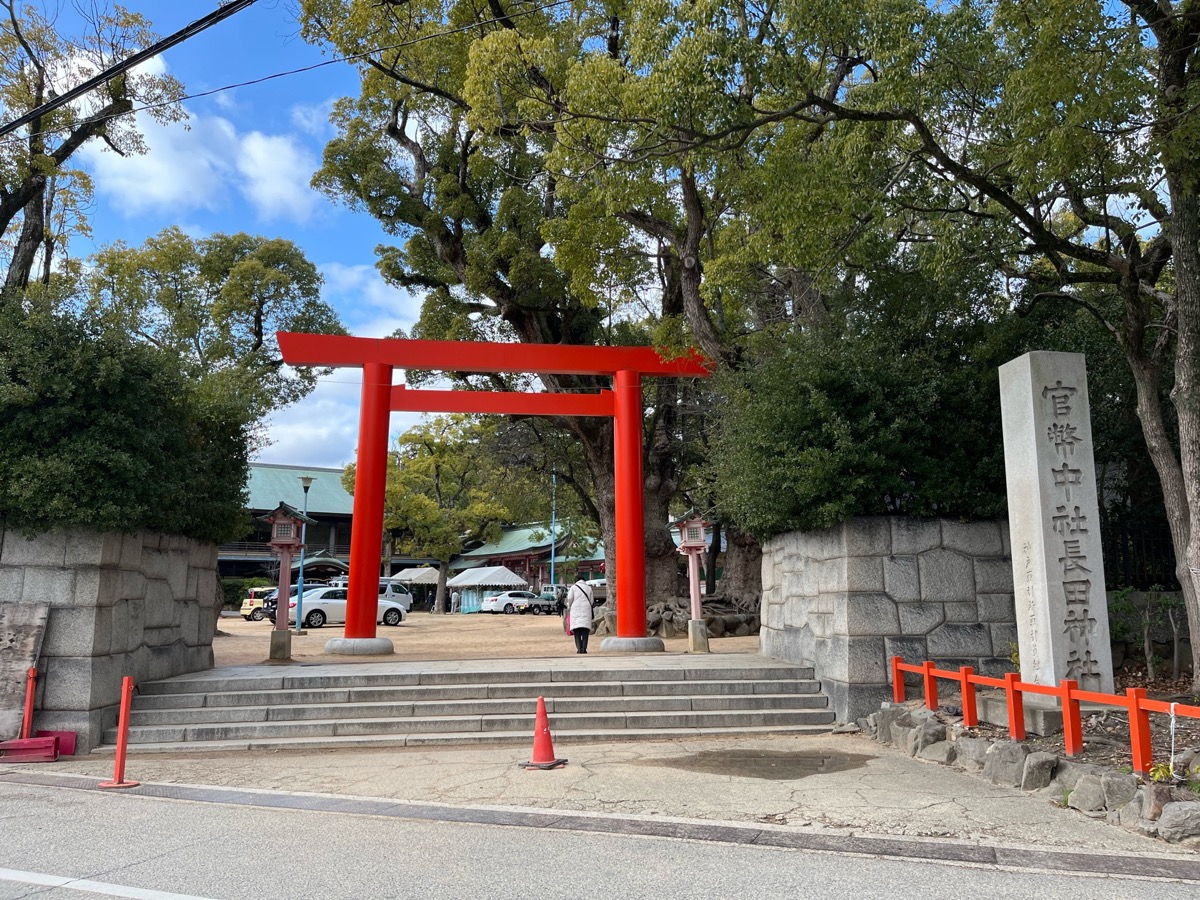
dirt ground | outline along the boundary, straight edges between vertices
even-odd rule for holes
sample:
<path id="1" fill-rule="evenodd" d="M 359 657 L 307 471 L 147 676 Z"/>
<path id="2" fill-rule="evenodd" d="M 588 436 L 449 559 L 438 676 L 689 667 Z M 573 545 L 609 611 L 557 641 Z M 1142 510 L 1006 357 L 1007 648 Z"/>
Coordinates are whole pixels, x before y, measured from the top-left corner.
<path id="1" fill-rule="evenodd" d="M 377 662 L 389 659 L 414 660 L 536 658 L 574 655 L 573 637 L 563 632 L 562 620 L 555 616 L 469 614 L 438 615 L 423 611 L 413 611 L 399 627 L 378 626 L 377 636 L 392 639 L 396 655 L 354 657 L 325 655 L 324 646 L 329 639 L 343 636 L 342 626 L 326 626 L 292 638 L 293 663 L 334 662 L 340 663 Z M 271 622 L 248 622 L 239 617 L 221 617 L 218 633 L 213 643 L 216 666 L 256 665 L 268 663 Z M 757 635 L 742 637 L 710 638 L 710 651 L 722 653 L 758 653 Z M 664 640 L 667 652 L 684 653 L 687 648 L 687 637 Z M 593 636 L 591 649 L 599 650 L 600 637 Z"/>

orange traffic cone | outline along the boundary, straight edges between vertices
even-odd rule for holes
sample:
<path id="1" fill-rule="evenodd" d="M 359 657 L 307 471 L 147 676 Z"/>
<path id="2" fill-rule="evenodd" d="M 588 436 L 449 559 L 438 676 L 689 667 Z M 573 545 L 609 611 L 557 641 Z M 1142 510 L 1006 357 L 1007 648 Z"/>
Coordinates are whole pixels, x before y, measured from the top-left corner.
<path id="1" fill-rule="evenodd" d="M 554 753 L 545 704 L 544 697 L 539 696 L 537 702 L 537 708 L 533 750 L 531 759 L 517 765 L 526 769 L 533 768 L 548 770 L 563 766 L 567 763 L 567 759 L 557 759 Z"/>

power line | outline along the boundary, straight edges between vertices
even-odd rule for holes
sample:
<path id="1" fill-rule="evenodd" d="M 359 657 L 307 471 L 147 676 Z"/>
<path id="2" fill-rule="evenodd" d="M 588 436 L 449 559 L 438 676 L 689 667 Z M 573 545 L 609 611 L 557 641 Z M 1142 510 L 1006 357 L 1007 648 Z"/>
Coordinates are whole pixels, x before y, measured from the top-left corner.
<path id="1" fill-rule="evenodd" d="M 210 96 L 227 91 L 260 84 L 277 79 L 305 73 L 332 65 L 361 60 L 386 51 L 402 49 L 442 37 L 446 37 L 570 4 L 574 0 L 553 0 L 548 3 L 525 10 L 509 13 L 503 17 L 477 21 L 469 24 L 424 35 L 395 44 L 382 46 L 358 53 L 329 59 L 321 62 L 191 94 L 186 94 L 179 98 L 141 106 L 122 113 L 115 113 L 105 118 L 114 118 Z M 38 110 L 25 115 L 18 121 L 0 128 L 0 139 L 16 128 L 48 110 L 40 106 Z M 48 135 L 71 129 L 64 127 L 41 130 L 37 135 Z M 248 5 L 256 0 L 235 0 L 240 3 Z M 82 92 L 78 87 L 72 95 L 77 96 Z M 12 142 L 14 138 L 7 138 L 6 142 Z M 93 82 L 102 77 L 97 75 Z M 150 53 L 149 49 L 141 53 Z"/>
<path id="2" fill-rule="evenodd" d="M 120 61 L 66 92 L 42 104 L 15 120 L 0 127 L 0 138 L 106 83 L 118 75 L 178 44 L 252 5 L 257 0 L 231 0 L 207 15 L 187 25 L 175 33 Z"/>

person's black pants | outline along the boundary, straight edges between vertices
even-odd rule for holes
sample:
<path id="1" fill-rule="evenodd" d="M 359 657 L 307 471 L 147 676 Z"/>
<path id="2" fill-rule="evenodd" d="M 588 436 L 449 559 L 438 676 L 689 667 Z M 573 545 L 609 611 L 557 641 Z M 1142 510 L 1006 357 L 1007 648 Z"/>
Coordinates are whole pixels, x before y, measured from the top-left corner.
<path id="1" fill-rule="evenodd" d="M 572 630 L 577 651 L 577 653 L 586 653 L 590 634 L 590 629 L 586 628 L 576 628 Z"/>

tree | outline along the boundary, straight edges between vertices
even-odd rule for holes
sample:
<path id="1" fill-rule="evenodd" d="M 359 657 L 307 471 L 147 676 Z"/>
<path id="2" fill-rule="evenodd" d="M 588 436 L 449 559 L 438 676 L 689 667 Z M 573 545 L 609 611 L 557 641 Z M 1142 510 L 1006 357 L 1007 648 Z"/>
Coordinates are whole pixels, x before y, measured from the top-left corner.
<path id="1" fill-rule="evenodd" d="M 238 398 L 205 391 L 184 373 L 174 353 L 131 340 L 129 336 L 72 314 L 52 311 L 48 305 L 10 297 L 0 308 L 0 519 L 10 527 L 31 534 L 57 527 L 82 527 L 122 533 L 143 528 L 218 542 L 234 539 L 246 531 L 245 496 L 252 420 Z"/>
<path id="2" fill-rule="evenodd" d="M 632 343 L 639 331 L 614 322 L 618 312 L 598 304 L 599 293 L 590 279 L 572 278 L 563 261 L 572 256 L 572 273 L 581 273 L 591 255 L 600 254 L 607 270 L 603 282 L 613 302 L 635 298 L 649 306 L 660 284 L 648 254 L 640 247 L 614 252 L 615 231 L 591 243 L 577 239 L 569 247 L 554 238 L 554 227 L 571 219 L 571 205 L 560 199 L 557 178 L 546 159 L 556 143 L 554 135 L 477 117 L 469 93 L 479 66 L 475 59 L 489 36 L 512 32 L 515 20 L 498 4 L 446 3 L 422 9 L 394 4 L 367 5 L 340 0 L 303 0 L 302 5 L 305 38 L 361 58 L 362 92 L 337 104 L 332 118 L 340 133 L 328 144 L 314 184 L 331 196 L 374 215 L 402 245 L 379 248 L 381 272 L 395 284 L 426 291 L 422 315 L 413 336 L 462 340 L 508 338 L 540 343 Z M 647 595 L 675 593 L 676 554 L 667 530 L 668 504 L 678 487 L 675 444 L 660 438 L 674 434 L 674 385 L 663 379 L 655 385 L 647 427 L 646 475 Z M 612 422 L 594 418 L 553 418 L 579 442 L 588 470 L 611 573 L 615 543 Z M 593 391 L 609 386 L 600 378 L 540 374 L 541 386 L 550 391 Z M 520 13 L 544 39 L 567 20 L 527 8 Z M 572 232 L 597 234 L 595 216 L 577 216 Z M 437 33 L 470 23 L 478 26 L 429 40 Z M 500 378 L 491 378 L 489 387 L 507 386 Z"/>
<path id="3" fill-rule="evenodd" d="M 507 474 L 487 464 L 486 444 L 493 426 L 464 416 L 437 417 L 405 432 L 400 438 L 387 474 L 385 494 L 385 530 L 394 533 L 402 553 L 431 557 L 441 562 L 434 610 L 443 614 L 447 609 L 445 588 L 449 561 L 462 550 L 465 539 L 496 540 L 500 535 L 500 523 L 511 520 L 511 509 L 497 497 L 511 496 L 512 484 L 505 485 Z M 353 491 L 353 469 L 348 469 L 343 481 Z"/>
<path id="4" fill-rule="evenodd" d="M 811 279 L 819 296 L 839 279 L 860 278 L 852 263 L 863 252 L 925 245 L 931 265 L 964 258 L 1013 285 L 1027 285 L 1033 300 L 1075 303 L 1099 319 L 1120 347 L 1136 383 L 1138 417 L 1163 493 L 1191 628 L 1200 634 L 1200 183 L 1200 6 L 1192 0 L 1125 0 L 1110 2 L 987 0 L 932 4 L 918 0 L 788 0 L 779 4 L 631 2 L 610 12 L 616 48 L 597 39 L 582 44 L 587 59 L 568 90 L 516 88 L 557 59 L 534 39 L 491 38 L 495 52 L 471 97 L 481 103 L 489 84 L 492 111 L 522 104 L 556 108 L 558 144 L 608 166 L 674 159 L 681 202 L 717 223 L 724 198 L 741 213 L 740 244 L 751 252 L 715 260 L 693 255 L 687 284 L 700 280 L 704 263 L 721 275 L 754 272 Z M 721 309 L 721 294 L 684 287 L 685 318 L 699 339 Z M 1168 366 L 1173 366 L 1169 397 L 1179 424 L 1179 452 L 1173 445 L 1161 387 Z M 704 224 L 694 213 L 685 219 L 695 247 Z M 1196 687 L 1200 690 L 1200 644 L 1193 646 Z M 804 306 L 804 292 L 791 288 L 790 304 Z"/>
<path id="5" fill-rule="evenodd" d="M 110 328 L 120 329 L 149 344 L 177 355 L 192 375 L 216 390 L 240 396 L 256 420 L 303 397 L 316 385 L 316 372 L 310 368 L 284 368 L 275 336 L 278 330 L 323 333 L 345 333 L 335 311 L 320 299 L 321 275 L 298 247 L 285 239 L 218 233 L 197 241 L 173 225 L 135 249 L 120 243 L 102 249 L 94 258 L 86 282 L 87 295 L 81 312 Z"/>
<path id="6" fill-rule="evenodd" d="M 184 90 L 173 77 L 131 72 L 118 77 L 80 100 L 31 121 L 26 139 L 11 136 L 0 141 L 0 245 L 8 257 L 4 284 L 10 289 L 26 287 L 40 258 L 39 280 L 49 282 L 56 258 L 72 233 L 88 233 L 83 213 L 91 199 L 91 183 L 85 173 L 70 167 L 71 158 L 87 141 L 102 140 L 111 151 L 124 154 L 145 152 L 145 145 L 135 126 L 133 112 L 139 106 L 159 122 L 179 120 L 184 114 L 178 104 Z M 68 87 L 81 82 L 157 39 L 142 16 L 117 7 L 94 7 L 88 22 L 88 33 L 74 39 L 59 34 L 54 20 L 34 3 L 0 0 L 0 106 L 10 118 L 32 110 Z"/>

